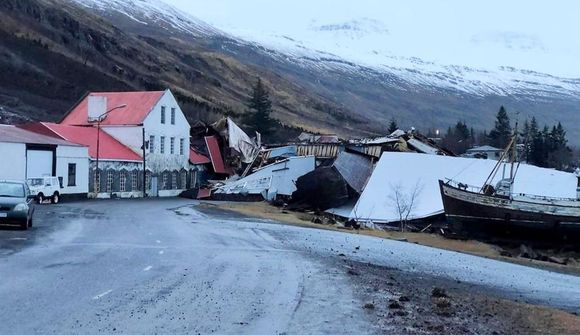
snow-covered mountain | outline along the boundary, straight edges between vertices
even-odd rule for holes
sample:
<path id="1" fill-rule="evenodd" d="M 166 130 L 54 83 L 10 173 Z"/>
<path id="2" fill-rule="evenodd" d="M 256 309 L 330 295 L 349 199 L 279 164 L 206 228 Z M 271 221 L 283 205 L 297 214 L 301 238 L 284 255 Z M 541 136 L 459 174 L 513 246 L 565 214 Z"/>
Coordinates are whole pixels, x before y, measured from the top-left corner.
<path id="1" fill-rule="evenodd" d="M 526 68 L 531 57 L 535 62 L 548 53 L 540 37 L 514 32 L 487 32 L 471 33 L 466 43 L 457 43 L 455 47 L 475 53 L 482 62 L 465 61 L 482 67 L 425 60 L 408 54 L 414 50 L 400 50 L 396 48 L 410 43 L 402 41 L 408 36 L 412 38 L 415 33 L 401 33 L 405 25 L 393 23 L 393 30 L 383 21 L 366 17 L 358 17 L 348 20 L 333 20 L 334 17 L 345 17 L 344 13 L 327 10 L 321 19 L 298 20 L 290 14 L 286 15 L 292 22 L 291 27 L 282 21 L 277 29 L 268 30 L 267 20 L 256 27 L 267 27 L 260 29 L 242 24 L 251 20 L 261 22 L 262 17 L 250 17 L 238 22 L 213 22 L 217 27 L 211 26 L 185 12 L 186 10 L 204 13 L 201 9 L 212 5 L 205 2 L 170 0 L 75 0 L 80 4 L 104 11 L 116 11 L 137 22 L 147 25 L 152 22 L 181 31 L 196 34 L 218 34 L 224 31 L 232 37 L 268 48 L 277 57 L 282 57 L 306 67 L 322 69 L 338 69 L 357 72 L 363 67 L 373 72 L 396 76 L 410 84 L 436 87 L 483 96 L 488 95 L 509 95 L 520 94 L 542 96 L 558 95 L 577 98 L 580 94 L 580 67 L 568 69 L 571 76 L 566 77 L 541 72 L 533 68 Z M 448 44 L 431 50 L 436 59 L 441 52 L 436 49 L 449 48 Z M 251 16 L 249 6 L 239 6 L 248 9 L 237 16 Z M 296 8 L 305 7 L 304 1 L 293 2 Z M 498 54 L 505 56 L 505 63 L 494 58 Z M 179 10 L 168 3 L 180 4 L 184 10 Z M 266 9 L 260 16 L 272 14 Z M 450 57 L 442 56 L 443 61 L 449 61 Z M 520 62 L 524 67 L 513 66 Z M 452 49 L 445 53 L 455 53 Z M 468 54 L 464 51 L 457 53 Z"/>
<path id="2" fill-rule="evenodd" d="M 543 27 L 525 32 L 498 24 L 504 17 L 491 6 L 471 5 L 451 0 L 444 5 L 411 0 L 415 7 L 423 10 L 406 10 L 387 1 L 367 0 L 358 2 L 321 0 L 317 1 L 295 0 L 291 6 L 275 2 L 216 0 L 211 2 L 195 0 L 73 0 L 80 5 L 106 18 L 113 24 L 144 35 L 151 34 L 191 40 L 195 46 L 202 45 L 235 58 L 243 63 L 276 73 L 345 108 L 340 118 L 350 112 L 375 128 L 394 116 L 404 124 L 424 127 L 446 127 L 457 120 L 467 120 L 477 128 L 489 128 L 493 123 L 493 116 L 502 103 L 511 111 L 520 113 L 520 118 L 535 116 L 542 122 L 551 123 L 560 121 L 567 125 L 573 143 L 580 142 L 580 67 L 576 65 L 580 50 L 576 45 L 550 41 L 542 32 Z M 463 17 L 447 3 L 452 2 L 466 10 L 480 11 L 482 16 L 499 15 L 491 23 L 497 25 L 496 30 L 485 26 L 485 17 L 471 24 L 472 17 Z M 521 7 L 522 15 L 536 15 Z M 263 8 L 256 13 L 254 3 L 259 3 Z M 450 35 L 444 44 L 441 35 Z"/>

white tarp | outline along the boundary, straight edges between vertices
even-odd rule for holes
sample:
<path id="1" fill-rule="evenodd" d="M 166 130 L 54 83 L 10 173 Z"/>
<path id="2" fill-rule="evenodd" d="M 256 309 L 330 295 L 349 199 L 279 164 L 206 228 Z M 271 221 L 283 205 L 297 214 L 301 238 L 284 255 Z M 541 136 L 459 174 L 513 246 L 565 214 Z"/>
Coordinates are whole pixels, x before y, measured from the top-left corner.
<path id="1" fill-rule="evenodd" d="M 377 223 L 394 222 L 399 220 L 394 197 L 396 189 L 405 196 L 410 197 L 414 190 L 418 188 L 414 209 L 410 214 L 409 219 L 423 218 L 444 212 L 439 189 L 438 180 L 448 178 L 467 184 L 481 187 L 498 161 L 490 160 L 465 158 L 409 153 L 384 152 L 359 200 L 351 213 L 350 217 L 360 221 L 369 221 Z M 522 164 L 521 163 L 514 186 L 514 193 L 522 193 L 557 197 L 576 198 L 576 178 L 574 174 Z M 502 169 L 491 184 L 494 185 L 502 176 Z M 509 177 L 509 165 L 505 172 Z"/>
<path id="2" fill-rule="evenodd" d="M 228 131 L 229 143 L 229 147 L 234 149 L 241 154 L 241 158 L 242 162 L 247 163 L 252 163 L 254 160 L 259 150 L 258 145 L 239 127 L 229 118 L 227 118 Z"/>
<path id="3" fill-rule="evenodd" d="M 296 180 L 300 177 L 314 170 L 315 168 L 315 156 L 306 156 L 304 157 L 291 157 L 285 160 L 269 165 L 257 170 L 247 177 L 228 183 L 214 191 L 214 193 L 231 194 L 262 194 L 267 200 L 271 200 L 277 195 L 285 195 L 290 196 L 296 189 Z"/>

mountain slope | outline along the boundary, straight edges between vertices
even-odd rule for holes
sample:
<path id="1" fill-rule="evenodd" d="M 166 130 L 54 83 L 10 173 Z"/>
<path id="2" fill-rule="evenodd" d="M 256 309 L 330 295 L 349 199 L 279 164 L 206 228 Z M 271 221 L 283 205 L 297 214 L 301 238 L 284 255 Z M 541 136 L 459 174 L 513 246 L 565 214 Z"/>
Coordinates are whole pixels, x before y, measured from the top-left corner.
<path id="1" fill-rule="evenodd" d="M 309 24 L 305 42 L 286 35 L 267 34 L 249 35 L 256 32 L 239 33 L 247 39 L 239 38 L 214 30 L 204 36 L 186 33 L 180 25 L 187 21 L 199 26 L 199 20 L 178 12 L 178 16 L 168 20 L 163 29 L 150 29 L 156 24 L 149 19 L 151 12 L 136 10 L 135 4 L 111 11 L 102 8 L 103 1 L 109 2 L 114 0 L 91 0 L 100 14 L 106 17 L 115 12 L 122 13 L 127 19 L 120 21 L 119 25 L 134 32 L 151 36 L 179 36 L 181 40 L 202 43 L 216 52 L 228 55 L 245 64 L 272 71 L 312 92 L 325 97 L 341 107 L 344 120 L 350 117 L 371 120 L 364 126 L 368 129 L 383 131 L 389 119 L 394 116 L 405 126 L 444 128 L 458 120 L 464 120 L 479 129 L 492 127 L 494 114 L 503 103 L 515 118 L 522 120 L 527 117 L 535 116 L 542 122 L 552 123 L 560 121 L 567 126 L 572 144 L 580 141 L 580 95 L 580 80 L 563 78 L 537 72 L 507 67 L 489 70 L 463 66 L 444 66 L 414 58 L 399 57 L 378 52 L 361 53 L 360 49 L 380 49 L 379 41 L 391 32 L 381 22 L 365 19 L 332 24 Z M 319 51 L 317 47 L 335 51 L 344 57 L 325 51 Z M 149 0 L 145 2 L 161 3 L 159 0 Z"/>
<path id="2" fill-rule="evenodd" d="M 535 72 L 504 68 L 498 72 L 458 66 L 442 66 L 412 58 L 388 57 L 385 64 L 351 60 L 328 52 L 319 51 L 303 42 L 284 36 L 269 37 L 261 42 L 250 42 L 223 32 L 158 0 L 77 0 L 73 2 L 50 0 L 7 0 L 0 4 L 0 16 L 9 19 L 0 21 L 0 33 L 14 41 L 14 45 L 0 46 L 0 65 L 16 74 L 22 66 L 44 83 L 34 82 L 31 86 L 0 80 L 0 107 L 12 106 L 8 112 L 55 118 L 86 90 L 139 89 L 170 87 L 176 91 L 190 118 L 215 118 L 222 113 L 241 115 L 245 110 L 244 102 L 256 77 L 261 76 L 271 89 L 276 118 L 285 123 L 322 132 L 335 131 L 344 136 L 385 132 L 389 118 L 395 117 L 403 127 L 444 128 L 459 120 L 467 121 L 470 126 L 482 129 L 492 127 L 494 115 L 503 103 L 520 120 L 532 116 L 549 123 L 560 121 L 566 126 L 572 143 L 580 144 L 580 84 L 578 80 L 559 78 Z M 354 41 L 389 32 L 378 22 L 364 20 L 314 25 L 312 29 L 329 39 L 338 35 Z M 64 69 L 75 68 L 84 75 L 61 78 L 61 71 L 47 66 L 34 56 L 45 55 Z M 62 78 L 68 85 L 46 84 L 47 78 L 58 83 Z M 50 108 L 46 109 L 46 101 L 51 101 Z"/>
<path id="3" fill-rule="evenodd" d="M 213 120 L 224 114 L 239 116 L 246 111 L 245 103 L 257 78 L 261 76 L 271 90 L 276 110 L 276 117 L 285 123 L 308 126 L 316 125 L 321 131 L 337 129 L 344 134 L 366 133 L 347 124 L 340 124 L 344 120 L 327 113 L 320 113 L 312 106 L 322 106 L 333 111 L 340 108 L 330 100 L 310 92 L 274 73 L 239 62 L 225 54 L 216 52 L 193 39 L 217 33 L 202 24 L 188 24 L 179 27 L 179 33 L 191 39 L 184 41 L 163 28 L 165 15 L 149 16 L 150 23 L 138 33 L 125 28 L 118 22 L 137 22 L 115 11 L 110 13 L 126 19 L 93 15 L 84 5 L 67 1 L 47 0 L 5 0 L 0 3 L 0 36 L 3 42 L 0 46 L 0 69 L 5 76 L 0 76 L 0 116 L 3 122 L 15 122 L 28 119 L 57 120 L 87 91 L 130 90 L 172 88 L 190 120 L 202 119 Z M 147 29 L 157 32 L 155 36 L 146 33 Z M 118 21 L 112 26 L 113 18 Z"/>

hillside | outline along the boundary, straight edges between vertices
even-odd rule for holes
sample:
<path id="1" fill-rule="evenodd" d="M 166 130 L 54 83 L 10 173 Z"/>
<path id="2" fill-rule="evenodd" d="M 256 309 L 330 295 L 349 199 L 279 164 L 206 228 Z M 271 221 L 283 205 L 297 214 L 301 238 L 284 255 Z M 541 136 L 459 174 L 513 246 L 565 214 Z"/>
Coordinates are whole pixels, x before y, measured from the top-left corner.
<path id="1" fill-rule="evenodd" d="M 92 14 L 84 7 L 67 1 L 45 0 L 9 0 L 0 2 L 0 37 L 3 42 L 0 47 L 0 103 L 2 122 L 11 123 L 26 120 L 58 120 L 86 91 L 139 90 L 172 88 L 190 119 L 214 120 L 224 114 L 239 116 L 245 112 L 245 102 L 257 78 L 262 77 L 271 91 L 277 118 L 285 123 L 308 127 L 315 125 L 321 132 L 336 129 L 344 135 L 366 132 L 355 125 L 343 123 L 344 117 L 338 105 L 270 71 L 240 62 L 226 54 L 217 52 L 193 39 L 168 38 L 162 34 L 136 33 L 120 25 L 114 26 L 106 19 Z M 321 108 L 331 113 L 320 112 Z"/>
<path id="2" fill-rule="evenodd" d="M 17 118 L 57 119 L 87 90 L 142 89 L 171 88 L 176 92 L 189 118 L 212 120 L 225 113 L 238 117 L 245 112 L 245 101 L 256 78 L 262 76 L 272 94 L 276 118 L 287 124 L 320 132 L 336 132 L 342 136 L 365 135 L 384 132 L 389 119 L 394 116 L 403 127 L 442 128 L 462 119 L 477 129 L 490 128 L 499 106 L 503 105 L 520 120 L 534 115 L 542 123 L 562 122 L 566 126 L 571 144 L 580 143 L 580 81 L 505 67 L 500 74 L 468 67 L 442 67 L 417 59 L 409 59 L 415 66 L 404 66 L 399 58 L 390 65 L 379 66 L 311 48 L 313 46 L 288 37 L 244 39 L 222 31 L 172 7 L 160 0 L 122 1 L 107 0 L 69 1 L 47 0 L 5 0 L 0 5 L 0 33 L 7 42 L 0 46 L 0 69 L 11 75 L 0 78 L 0 105 L 3 122 L 14 122 Z M 377 22 L 356 21 L 332 25 L 317 25 L 315 31 L 323 36 L 346 35 L 350 40 L 364 38 L 364 34 L 382 34 L 381 26 Z"/>

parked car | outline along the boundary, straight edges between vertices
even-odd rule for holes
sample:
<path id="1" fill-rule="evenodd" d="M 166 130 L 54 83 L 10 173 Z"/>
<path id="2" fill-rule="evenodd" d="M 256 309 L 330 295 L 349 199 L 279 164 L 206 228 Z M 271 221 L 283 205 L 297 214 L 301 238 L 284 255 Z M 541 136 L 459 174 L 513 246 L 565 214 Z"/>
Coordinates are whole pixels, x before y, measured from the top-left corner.
<path id="1" fill-rule="evenodd" d="M 0 180 L 0 224 L 16 224 L 25 230 L 32 226 L 34 209 L 34 205 L 33 203 L 34 197 L 30 192 L 29 188 L 26 182 L 22 181 L 14 181 Z"/>
<path id="2" fill-rule="evenodd" d="M 56 204 L 60 202 L 60 194 L 61 186 L 60 181 L 58 177 L 52 177 L 47 176 L 43 177 L 37 178 L 32 178 L 28 179 L 28 184 L 31 192 L 35 197 L 36 201 L 40 204 L 44 202 L 45 200 L 50 199 L 51 203 Z"/>

